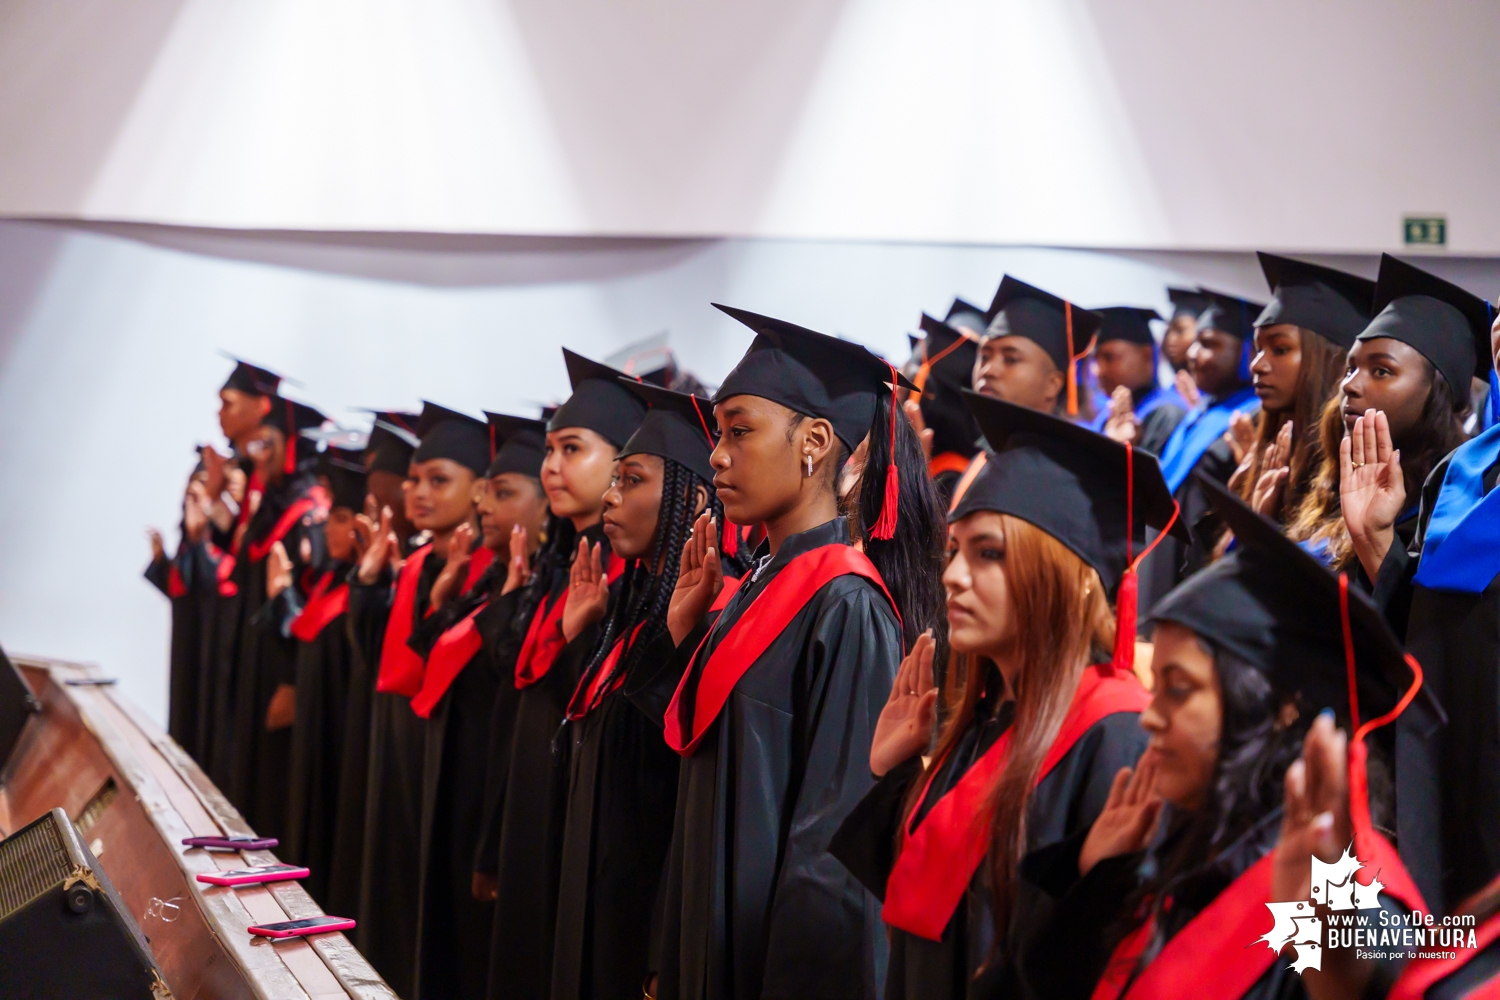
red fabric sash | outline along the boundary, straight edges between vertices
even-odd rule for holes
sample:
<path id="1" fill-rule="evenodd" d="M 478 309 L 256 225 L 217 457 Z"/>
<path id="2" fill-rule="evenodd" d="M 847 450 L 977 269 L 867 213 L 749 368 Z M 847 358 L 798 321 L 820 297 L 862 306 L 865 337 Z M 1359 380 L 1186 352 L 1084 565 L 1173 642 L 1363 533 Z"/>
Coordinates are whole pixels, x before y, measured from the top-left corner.
<path id="1" fill-rule="evenodd" d="M 858 575 L 873 583 L 897 610 L 877 570 L 865 555 L 849 545 L 829 544 L 796 556 L 777 574 L 728 631 L 703 666 L 694 701 L 694 733 L 688 734 L 681 730 L 681 698 L 702 649 L 701 643 L 668 706 L 665 722 L 665 740 L 679 755 L 690 756 L 705 732 L 716 719 L 738 681 L 821 588 L 839 576 Z M 702 642 L 707 643 L 711 630 Z"/>
<path id="2" fill-rule="evenodd" d="M 1119 944 L 1092 996 L 1092 1000 L 1149 1000 L 1176 1000 L 1184 995 L 1185 984 L 1191 984 L 1192 995 L 1232 1000 L 1243 996 L 1279 957 L 1259 941 L 1270 915 L 1264 904 L 1270 899 L 1273 852 L 1264 856 L 1238 878 L 1167 943 L 1126 992 L 1122 992 L 1154 931 L 1154 923 L 1146 921 Z"/>
<path id="3" fill-rule="evenodd" d="M 559 596 L 554 606 L 549 606 L 550 595 L 544 599 L 533 615 L 517 659 L 515 681 L 516 689 L 523 689 L 543 679 L 550 670 L 556 658 L 568 643 L 562 631 L 562 618 L 566 605 L 568 592 L 566 588 Z M 606 574 L 607 584 L 613 584 L 624 572 L 625 560 L 610 557 Z"/>
<path id="4" fill-rule="evenodd" d="M 416 682 L 418 689 L 412 700 L 413 709 L 421 718 L 428 718 L 431 712 L 453 681 L 483 645 L 473 618 L 488 604 L 487 599 L 466 617 L 443 633 L 430 651 Z M 471 553 L 460 595 L 467 594 L 494 559 L 494 552 L 486 547 Z M 408 614 L 406 620 L 410 623 L 412 615 Z M 426 615 L 433 614 L 430 606 Z"/>
<path id="5" fill-rule="evenodd" d="M 955 486 L 954 492 L 950 502 L 949 512 L 954 511 L 968 489 L 987 463 L 987 454 L 984 450 L 980 450 L 969 464 L 968 468 Z"/>
<path id="6" fill-rule="evenodd" d="M 187 588 L 177 565 L 173 563 L 170 567 L 168 576 L 167 587 L 169 598 L 180 598 L 187 595 Z"/>
<path id="7" fill-rule="evenodd" d="M 1388 995 L 1389 1000 L 1422 1000 L 1428 989 L 1455 973 L 1481 952 L 1500 939 L 1500 915 L 1496 915 L 1474 929 L 1477 947 L 1449 949 L 1457 952 L 1456 957 L 1449 959 L 1415 958 L 1407 964 Z M 1466 1000 L 1493 1000 L 1500 995 L 1500 977 L 1484 983 L 1465 995 Z"/>
<path id="8" fill-rule="evenodd" d="M 216 584 L 218 592 L 221 597 L 232 597 L 238 594 L 237 584 L 231 579 L 237 560 L 233 554 L 219 550 L 210 543 L 207 547 L 211 557 L 214 559 Z"/>
<path id="9" fill-rule="evenodd" d="M 422 658 L 408 646 L 407 641 L 412 633 L 417 593 L 417 586 L 423 563 L 433 549 L 430 543 L 412 553 L 401 568 L 383 642 L 377 682 L 377 691 L 413 697 L 421 688 L 424 668 Z"/>
<path id="10" fill-rule="evenodd" d="M 328 571 L 316 583 L 302 611 L 291 625 L 291 633 L 302 642 L 312 642 L 328 624 L 347 611 L 349 593 L 347 583 L 333 587 L 334 571 Z"/>
<path id="11" fill-rule="evenodd" d="M 991 832 L 988 798 L 1006 763 L 1011 734 L 1009 729 L 974 763 L 952 789 L 937 802 L 913 832 L 911 828 L 916 809 L 903 827 L 901 851 L 888 879 L 882 916 L 886 923 L 917 936 L 938 942 L 989 848 Z M 1094 665 L 1084 671 L 1065 718 L 1042 763 L 1035 782 L 1040 783 L 1093 725 L 1111 714 L 1143 711 L 1151 698 L 1133 673 L 1112 670 L 1108 665 Z M 928 769 L 927 787 L 940 770 L 941 761 Z"/>
<path id="12" fill-rule="evenodd" d="M 327 511 L 329 502 L 328 493 L 320 486 L 314 486 L 308 490 L 307 494 L 293 503 L 283 514 L 266 537 L 258 541 L 250 542 L 249 555 L 252 562 L 259 562 L 265 558 L 274 544 L 284 538 L 302 517 L 315 509 Z"/>

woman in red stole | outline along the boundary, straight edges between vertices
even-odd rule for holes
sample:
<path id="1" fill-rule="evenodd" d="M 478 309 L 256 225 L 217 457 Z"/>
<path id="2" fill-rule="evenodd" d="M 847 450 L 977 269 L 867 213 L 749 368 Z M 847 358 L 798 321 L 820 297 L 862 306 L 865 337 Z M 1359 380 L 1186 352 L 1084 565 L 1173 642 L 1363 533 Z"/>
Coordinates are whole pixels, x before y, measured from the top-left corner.
<path id="1" fill-rule="evenodd" d="M 1286 902 L 1314 915 L 1318 886 L 1277 899 L 1273 849 L 1282 833 L 1284 788 L 1298 780 L 1300 768 L 1287 775 L 1316 716 L 1323 712 L 1343 714 L 1350 727 L 1349 823 L 1340 836 L 1364 865 L 1349 891 L 1360 895 L 1379 872 L 1379 905 L 1392 911 L 1423 909 L 1420 897 L 1370 818 L 1364 737 L 1373 729 L 1391 721 L 1420 690 L 1420 670 L 1401 648 L 1376 606 L 1223 488 L 1206 480 L 1200 482 L 1214 509 L 1237 537 L 1237 550 L 1178 586 L 1154 610 L 1153 701 L 1140 718 L 1151 743 L 1137 770 L 1117 775 L 1107 806 L 1088 833 L 1033 854 L 1024 860 L 1021 874 L 1057 901 L 1051 918 L 1033 937 L 1021 964 L 1025 985 L 1034 997 L 1127 1000 L 1189 995 L 1226 999 L 1304 996 L 1306 977 L 1262 940 L 1276 924 L 1267 903 Z"/>
<path id="2" fill-rule="evenodd" d="M 934 727 L 933 641 L 924 638 L 906 660 L 877 727 L 869 765 L 881 780 L 840 831 L 833 850 L 883 901 L 892 949 L 885 994 L 888 999 L 1017 995 L 1010 955 L 1017 940 L 1036 919 L 1036 901 L 1020 892 L 1014 872 L 1024 852 L 1084 831 L 1103 807 L 1114 774 L 1137 759 L 1146 744 L 1136 716 L 1149 697 L 1132 671 L 1134 624 L 1121 625 L 1122 653 L 1115 655 L 1116 624 L 1107 597 L 1122 588 L 1124 610 L 1133 618 L 1130 566 L 1142 552 L 1146 527 L 1170 530 L 1175 508 L 1155 460 L 1081 426 L 1029 409 L 970 393 L 965 396 L 995 453 L 953 510 L 946 584 L 950 644 L 962 660 L 951 673 L 950 712 L 928 766 L 923 765 Z"/>

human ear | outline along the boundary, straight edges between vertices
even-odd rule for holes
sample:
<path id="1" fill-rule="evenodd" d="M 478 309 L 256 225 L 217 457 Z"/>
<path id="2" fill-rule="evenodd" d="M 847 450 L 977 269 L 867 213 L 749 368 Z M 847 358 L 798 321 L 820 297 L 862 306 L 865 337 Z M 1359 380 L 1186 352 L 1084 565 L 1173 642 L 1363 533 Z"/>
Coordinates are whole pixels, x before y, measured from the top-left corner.
<path id="1" fill-rule="evenodd" d="M 820 465 L 833 451 L 836 439 L 831 423 L 826 418 L 817 418 L 802 422 L 799 452 L 799 462 L 803 460 L 802 456 L 810 456 L 815 466 Z"/>

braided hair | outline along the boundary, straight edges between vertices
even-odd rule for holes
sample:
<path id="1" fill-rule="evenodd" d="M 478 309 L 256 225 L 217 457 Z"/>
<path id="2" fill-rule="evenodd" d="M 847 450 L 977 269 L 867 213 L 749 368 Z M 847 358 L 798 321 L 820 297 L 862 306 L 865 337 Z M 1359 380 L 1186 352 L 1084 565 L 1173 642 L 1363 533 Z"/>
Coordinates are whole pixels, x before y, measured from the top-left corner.
<path id="1" fill-rule="evenodd" d="M 605 620 L 580 682 L 582 690 L 587 690 L 616 643 L 624 638 L 627 646 L 600 685 L 592 703 L 584 707 L 587 712 L 597 707 L 613 686 L 617 677 L 628 677 L 645 649 L 666 630 L 669 605 L 679 577 L 681 554 L 698 515 L 699 491 L 707 493 L 706 511 L 723 530 L 725 520 L 723 507 L 711 485 L 677 461 L 663 457 L 663 481 L 655 540 L 648 558 L 632 560 L 622 577 L 620 593 Z M 719 554 L 725 576 L 741 576 L 745 569 L 742 552 L 729 558 Z M 660 565 L 660 571 L 653 574 L 651 568 Z"/>

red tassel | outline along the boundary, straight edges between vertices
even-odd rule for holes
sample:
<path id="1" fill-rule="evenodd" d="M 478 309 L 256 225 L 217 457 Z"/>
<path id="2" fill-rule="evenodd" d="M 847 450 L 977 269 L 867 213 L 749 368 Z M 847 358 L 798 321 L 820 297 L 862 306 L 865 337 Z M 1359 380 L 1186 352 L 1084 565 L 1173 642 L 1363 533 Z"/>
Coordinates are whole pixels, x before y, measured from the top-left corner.
<path id="1" fill-rule="evenodd" d="M 899 485 L 898 470 L 894 460 L 887 468 L 882 509 L 880 516 L 870 533 L 873 539 L 888 540 L 894 536 L 897 520 Z"/>
<path id="2" fill-rule="evenodd" d="M 288 427 L 285 439 L 285 450 L 284 473 L 289 477 L 295 474 L 297 461 L 296 451 L 298 434 L 295 423 L 294 404 L 287 399 L 287 419 Z"/>
<path id="3" fill-rule="evenodd" d="M 1133 671 L 1134 666 L 1138 597 L 1138 578 L 1135 570 L 1132 566 L 1123 574 L 1118 588 L 1116 600 L 1116 622 L 1117 632 L 1111 665 L 1114 670 L 1128 673 Z"/>
<path id="4" fill-rule="evenodd" d="M 720 544 L 724 557 L 733 558 L 737 555 L 739 542 L 739 528 L 725 518 L 722 523 Z"/>

